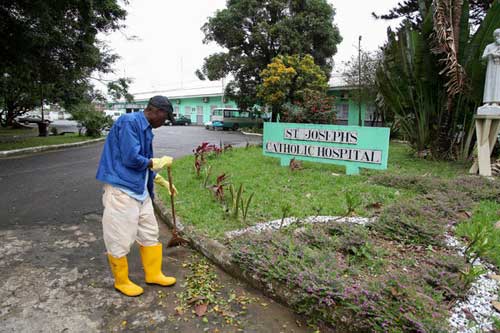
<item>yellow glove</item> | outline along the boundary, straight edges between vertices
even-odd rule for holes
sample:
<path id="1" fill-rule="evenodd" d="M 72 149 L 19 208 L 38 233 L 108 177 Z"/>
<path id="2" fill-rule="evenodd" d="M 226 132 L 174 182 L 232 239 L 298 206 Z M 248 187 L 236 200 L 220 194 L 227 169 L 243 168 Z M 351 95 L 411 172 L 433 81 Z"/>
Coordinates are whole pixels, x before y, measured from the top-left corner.
<path id="1" fill-rule="evenodd" d="M 169 156 L 164 156 L 160 158 L 153 158 L 151 159 L 152 163 L 152 167 L 151 168 L 152 170 L 157 172 L 163 169 L 171 166 L 173 161 L 173 158 Z"/>
<path id="2" fill-rule="evenodd" d="M 154 179 L 154 181 L 156 184 L 165 188 L 169 191 L 170 195 L 172 195 L 172 193 L 170 191 L 170 183 L 160 175 L 158 173 Z M 178 192 L 174 185 L 172 183 L 172 188 L 174 192 L 173 194 L 174 196 L 177 195 Z"/>

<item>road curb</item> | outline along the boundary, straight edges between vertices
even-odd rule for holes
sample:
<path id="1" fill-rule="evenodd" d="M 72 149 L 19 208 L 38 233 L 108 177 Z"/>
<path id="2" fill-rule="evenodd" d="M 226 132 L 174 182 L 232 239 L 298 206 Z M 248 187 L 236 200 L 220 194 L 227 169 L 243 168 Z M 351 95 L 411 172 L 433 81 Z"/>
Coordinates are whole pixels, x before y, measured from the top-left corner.
<path id="1" fill-rule="evenodd" d="M 188 241 L 193 248 L 198 251 L 227 273 L 236 278 L 244 281 L 262 292 L 267 296 L 288 307 L 291 306 L 290 301 L 293 297 L 293 292 L 285 286 L 280 284 L 274 284 L 270 282 L 264 283 L 255 276 L 247 273 L 231 260 L 232 256 L 228 248 L 219 242 L 200 234 L 191 226 L 184 225 L 178 216 L 176 216 L 176 223 L 179 234 Z M 173 228 L 171 214 L 165 205 L 159 198 L 159 194 L 155 189 L 155 197 L 153 201 L 153 205 L 159 217 L 169 228 Z"/>
<path id="2" fill-rule="evenodd" d="M 253 133 L 241 131 L 242 134 L 249 136 L 255 136 L 262 137 L 263 135 L 264 134 L 257 133 Z"/>
<path id="3" fill-rule="evenodd" d="M 107 138 L 106 137 L 97 139 L 65 144 L 52 145 L 33 147 L 19 149 L 0 151 L 0 157 L 7 157 L 11 156 L 27 154 L 39 152 L 56 150 L 87 145 L 103 141 Z"/>

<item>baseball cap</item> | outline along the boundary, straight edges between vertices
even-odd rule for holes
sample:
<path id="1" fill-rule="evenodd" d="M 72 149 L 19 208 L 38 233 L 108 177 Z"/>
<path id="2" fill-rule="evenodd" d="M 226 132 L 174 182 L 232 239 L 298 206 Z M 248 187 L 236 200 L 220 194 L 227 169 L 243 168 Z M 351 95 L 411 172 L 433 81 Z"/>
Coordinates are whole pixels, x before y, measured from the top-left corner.
<path id="1" fill-rule="evenodd" d="M 149 100 L 148 105 L 152 106 L 159 109 L 167 112 L 168 118 L 168 119 L 172 121 L 174 120 L 173 113 L 173 108 L 171 103 L 167 97 L 159 95 L 155 96 L 154 96 Z"/>

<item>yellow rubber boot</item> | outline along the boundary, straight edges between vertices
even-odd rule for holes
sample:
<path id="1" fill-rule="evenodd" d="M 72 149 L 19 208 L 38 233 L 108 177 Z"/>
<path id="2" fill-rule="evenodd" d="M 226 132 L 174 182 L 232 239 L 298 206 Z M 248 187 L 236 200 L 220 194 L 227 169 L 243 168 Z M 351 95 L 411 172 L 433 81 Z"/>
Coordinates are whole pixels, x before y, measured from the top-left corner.
<path id="1" fill-rule="evenodd" d="M 144 290 L 139 286 L 130 281 L 128 275 L 128 263 L 126 255 L 120 258 L 116 258 L 108 254 L 108 258 L 113 275 L 115 280 L 114 287 L 119 291 L 127 296 L 138 296 L 142 294 Z"/>
<path id="2" fill-rule="evenodd" d="M 165 276 L 162 272 L 162 244 L 158 244 L 151 246 L 141 246 L 140 249 L 141 256 L 145 274 L 145 279 L 146 283 L 151 284 L 157 284 L 163 286 L 170 286 L 176 283 L 176 279 L 172 277 Z"/>

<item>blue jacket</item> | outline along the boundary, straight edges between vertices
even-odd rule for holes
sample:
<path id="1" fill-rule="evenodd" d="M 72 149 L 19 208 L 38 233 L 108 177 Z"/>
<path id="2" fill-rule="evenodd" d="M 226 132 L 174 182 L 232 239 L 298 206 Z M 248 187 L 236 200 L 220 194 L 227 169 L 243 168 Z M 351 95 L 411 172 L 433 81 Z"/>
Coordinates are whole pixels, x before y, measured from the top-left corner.
<path id="1" fill-rule="evenodd" d="M 154 198 L 153 187 L 153 180 L 156 174 L 148 168 L 149 161 L 153 156 L 152 141 L 154 136 L 150 125 L 143 112 L 124 114 L 114 123 L 106 140 L 98 168 L 96 178 L 102 182 L 126 188 L 135 193 L 140 194 L 144 192 L 146 170 L 149 174 L 147 188 L 151 198 Z"/>

